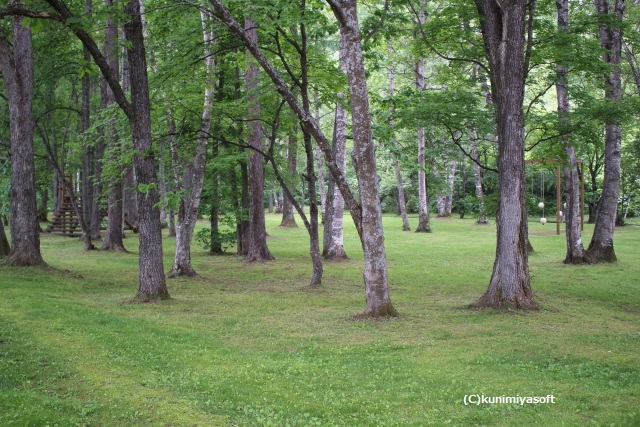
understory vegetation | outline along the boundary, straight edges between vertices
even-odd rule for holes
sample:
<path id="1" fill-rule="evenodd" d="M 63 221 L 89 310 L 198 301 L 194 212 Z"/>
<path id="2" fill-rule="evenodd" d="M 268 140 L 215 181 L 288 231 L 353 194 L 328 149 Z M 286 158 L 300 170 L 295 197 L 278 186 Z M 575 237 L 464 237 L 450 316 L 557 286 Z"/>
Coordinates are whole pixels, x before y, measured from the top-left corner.
<path id="1" fill-rule="evenodd" d="M 565 237 L 555 235 L 555 226 L 530 222 L 530 240 L 536 252 L 529 257 L 533 289 L 542 309 L 535 312 L 499 313 L 493 310 L 479 311 L 466 308 L 486 290 L 495 254 L 495 225 L 477 226 L 474 219 L 437 219 L 434 234 L 402 232 L 400 218 L 384 216 L 390 287 L 400 317 L 390 320 L 359 320 L 353 316 L 362 310 L 362 254 L 352 222 L 346 221 L 345 248 L 350 260 L 326 263 L 322 288 L 307 288 L 311 267 L 306 230 L 278 227 L 280 216 L 267 213 L 268 242 L 276 261 L 250 264 L 233 255 L 212 256 L 194 244 L 191 260 L 200 277 L 169 280 L 170 300 L 154 304 L 130 304 L 137 287 L 137 253 L 84 252 L 80 241 L 49 234 L 42 234 L 42 253 L 52 268 L 0 268 L 0 426 L 346 426 L 539 425 L 543 426 L 640 425 L 640 269 L 638 254 L 640 226 L 632 224 L 616 229 L 617 263 L 582 266 L 564 265 Z M 464 396 L 472 394 L 491 396 L 554 396 L 555 404 L 526 405 L 506 404 L 464 406 Z M 172 268 L 173 240 L 164 234 L 165 272 Z M 126 247 L 136 251 L 137 235 L 127 234 Z M 593 227 L 587 224 L 584 235 L 590 235 Z"/>

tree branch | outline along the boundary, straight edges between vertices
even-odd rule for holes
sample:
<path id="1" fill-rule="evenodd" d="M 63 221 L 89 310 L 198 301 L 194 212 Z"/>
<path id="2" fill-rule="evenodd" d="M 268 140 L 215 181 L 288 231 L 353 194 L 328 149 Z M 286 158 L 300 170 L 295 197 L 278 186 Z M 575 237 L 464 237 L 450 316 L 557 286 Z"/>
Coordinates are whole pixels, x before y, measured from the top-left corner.
<path id="1" fill-rule="evenodd" d="M 100 69 L 103 75 L 113 92 L 117 103 L 125 113 L 130 120 L 135 114 L 134 108 L 127 99 L 117 77 L 109 65 L 106 59 L 93 39 L 90 34 L 80 27 L 76 25 L 70 25 L 69 20 L 75 17 L 61 0 L 46 0 L 48 4 L 60 14 L 63 24 L 70 28 L 87 49 Z"/>
<path id="2" fill-rule="evenodd" d="M 535 11 L 537 4 L 537 0 L 531 0 L 529 4 L 529 11 L 527 27 L 527 41 L 525 54 L 524 67 L 524 80 L 526 81 L 529 71 L 529 67 L 531 56 L 533 44 L 534 19 Z"/>

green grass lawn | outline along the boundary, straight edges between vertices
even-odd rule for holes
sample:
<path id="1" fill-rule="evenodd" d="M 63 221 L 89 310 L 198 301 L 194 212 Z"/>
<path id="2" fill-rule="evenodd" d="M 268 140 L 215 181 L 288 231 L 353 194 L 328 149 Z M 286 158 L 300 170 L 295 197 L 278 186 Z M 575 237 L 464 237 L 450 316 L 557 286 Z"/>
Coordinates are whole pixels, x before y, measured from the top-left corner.
<path id="1" fill-rule="evenodd" d="M 322 289 L 307 288 L 311 267 L 306 230 L 278 228 L 279 217 L 268 214 L 269 247 L 277 260 L 261 264 L 247 264 L 232 255 L 213 257 L 194 245 L 192 252 L 193 263 L 201 278 L 169 280 L 170 301 L 145 305 L 127 303 L 137 290 L 137 255 L 83 251 L 79 240 L 42 234 L 43 256 L 54 269 L 0 268 L 0 426 L 445 426 L 562 426 L 640 426 L 640 225 L 617 228 L 615 243 L 619 262 L 613 265 L 563 266 L 565 236 L 555 236 L 555 225 L 530 222 L 530 239 L 536 251 L 530 258 L 532 285 L 542 309 L 538 312 L 506 313 L 466 309 L 488 286 L 495 249 L 495 226 L 477 226 L 473 220 L 433 220 L 433 234 L 402 233 L 400 218 L 385 216 L 391 297 L 401 316 L 392 320 L 364 321 L 351 318 L 364 309 L 361 251 L 351 222 L 346 234 L 346 250 L 351 260 L 326 264 Z M 503 404 L 463 405 L 465 395 L 506 396 L 546 396 L 552 394 L 556 403 L 532 405 Z M 171 267 L 174 240 L 165 238 L 165 271 Z M 124 241 L 129 250 L 137 250 L 135 234 Z M 585 238 L 588 242 L 593 228 L 586 226 Z"/>

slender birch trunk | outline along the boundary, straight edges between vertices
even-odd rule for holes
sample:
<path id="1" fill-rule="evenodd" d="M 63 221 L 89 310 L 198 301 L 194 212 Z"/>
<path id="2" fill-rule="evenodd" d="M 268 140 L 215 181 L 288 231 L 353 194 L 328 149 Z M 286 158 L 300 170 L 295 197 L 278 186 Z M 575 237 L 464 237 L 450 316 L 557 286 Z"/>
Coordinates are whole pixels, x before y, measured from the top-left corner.
<path id="1" fill-rule="evenodd" d="M 340 190 L 334 183 L 330 187 L 331 194 L 325 202 L 325 238 L 323 244 L 323 257 L 328 260 L 345 259 L 349 259 L 344 249 L 344 212 L 345 202 Z M 343 92 L 337 93 L 338 99 L 335 110 L 333 144 L 333 154 L 335 158 L 335 162 L 342 174 L 345 174 L 346 166 L 347 111 L 342 103 L 346 96 Z M 341 36 L 340 45 L 340 69 L 346 73 L 345 62 L 347 53 L 343 36 Z M 331 203 L 330 207 L 327 206 Z"/>
<path id="2" fill-rule="evenodd" d="M 418 156 L 418 225 L 415 232 L 432 232 L 430 222 L 427 180 L 426 173 L 425 144 L 425 131 L 424 127 L 419 127 L 417 134 Z M 418 90 L 422 91 L 426 89 L 425 80 L 425 67 L 423 59 L 419 59 L 416 66 L 416 86 Z M 419 25 L 424 27 L 425 21 L 425 14 L 426 0 L 420 0 Z"/>
<path id="3" fill-rule="evenodd" d="M 451 218 L 452 214 L 453 194 L 454 190 L 455 176 L 457 165 L 456 160 L 450 160 L 449 163 L 447 186 L 448 193 L 445 197 L 445 215 Z"/>
<path id="4" fill-rule="evenodd" d="M 566 200 L 566 238 L 567 250 L 564 264 L 579 264 L 591 262 L 591 258 L 586 252 L 583 245 L 580 218 L 580 207 L 579 173 L 575 150 L 567 134 L 560 139 L 567 157 L 564 169 Z M 570 124 L 569 114 L 570 110 L 570 104 L 567 83 L 568 67 L 563 64 L 558 64 L 557 69 L 556 87 L 559 121 L 562 129 L 568 129 Z M 569 5 L 569 0 L 556 0 L 558 32 L 563 33 L 568 33 Z"/>
<path id="5" fill-rule="evenodd" d="M 396 180 L 398 195 L 398 209 L 402 219 L 403 227 L 403 231 L 410 231 L 410 226 L 408 221 L 404 189 L 401 172 L 397 156 L 395 151 L 396 149 L 396 144 L 394 136 L 392 135 L 390 143 L 392 148 L 391 149 L 392 159 Z M 393 64 L 391 64 L 388 69 L 389 89 L 389 95 L 392 99 L 394 95 L 395 71 Z M 388 52 L 391 57 L 393 53 L 393 47 L 390 41 L 388 44 Z M 393 118 L 389 118 L 389 124 L 393 129 L 394 123 Z M 391 112 L 392 117 L 395 109 L 393 106 Z"/>
<path id="6" fill-rule="evenodd" d="M 316 148 L 315 153 L 317 165 L 318 186 L 321 200 L 321 223 L 324 223 L 324 215 L 326 204 L 326 197 L 325 179 L 322 155 L 322 152 L 319 145 L 316 144 Z M 315 119 L 318 124 L 320 123 L 320 111 L 317 88 L 314 92 L 315 115 Z"/>
<path id="7" fill-rule="evenodd" d="M 389 294 L 386 255 L 375 156 L 372 134 L 367 85 L 361 43 L 356 0 L 328 0 L 333 12 L 339 23 L 341 35 L 345 43 L 345 66 L 349 83 L 354 149 L 353 155 L 358 178 L 363 219 L 361 236 L 365 263 L 364 272 L 366 295 L 366 307 L 364 315 L 371 316 L 396 316 L 397 312 L 391 302 Z"/>
<path id="8" fill-rule="evenodd" d="M 190 250 L 200 204 L 205 172 L 207 146 L 210 127 L 215 85 L 215 60 L 210 46 L 214 38 L 213 34 L 209 29 L 207 15 L 201 11 L 201 19 L 203 35 L 206 73 L 205 84 L 204 102 L 197 142 L 195 156 L 192 162 L 186 166 L 186 170 L 183 177 L 183 187 L 186 192 L 181 204 L 176 227 L 176 245 L 174 261 L 172 268 L 168 275 L 171 278 L 181 276 L 195 276 L 196 272 L 191 265 Z"/>
<path id="9" fill-rule="evenodd" d="M 294 134 L 290 135 L 288 139 L 287 154 L 288 173 L 291 178 L 296 177 L 297 173 L 297 139 L 295 133 L 298 130 L 294 129 Z M 293 211 L 293 206 L 289 198 L 284 197 L 282 201 L 282 218 L 280 226 L 285 227 L 298 227 L 296 223 Z"/>

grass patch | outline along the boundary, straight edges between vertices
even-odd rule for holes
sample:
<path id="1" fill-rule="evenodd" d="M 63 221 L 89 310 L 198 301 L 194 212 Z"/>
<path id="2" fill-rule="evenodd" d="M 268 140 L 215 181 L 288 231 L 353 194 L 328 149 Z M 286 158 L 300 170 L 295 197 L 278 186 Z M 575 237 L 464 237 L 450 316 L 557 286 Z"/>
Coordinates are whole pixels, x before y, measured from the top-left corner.
<path id="1" fill-rule="evenodd" d="M 569 266 L 562 264 L 566 242 L 551 229 L 531 222 L 531 240 L 536 252 L 530 258 L 532 284 L 542 311 L 511 314 L 464 309 L 484 292 L 489 281 L 495 250 L 495 226 L 477 227 L 472 220 L 433 220 L 434 234 L 402 233 L 399 218 L 385 217 L 391 298 L 401 317 L 385 321 L 357 321 L 357 314 L 363 310 L 362 255 L 355 231 L 350 223 L 344 242 L 349 261 L 325 264 L 324 284 L 319 290 L 307 287 L 311 271 L 306 230 L 278 228 L 279 217 L 267 215 L 270 248 L 276 261 L 249 265 L 230 255 L 214 257 L 194 246 L 191 257 L 199 278 L 168 280 L 172 299 L 154 304 L 126 304 L 137 289 L 137 241 L 133 234 L 124 243 L 132 253 L 83 252 L 80 241 L 47 234 L 42 235 L 43 256 L 54 269 L 19 269 L 0 266 L 0 426 L 53 425 L 263 426 L 590 425 L 640 425 L 640 306 L 638 248 L 640 226 L 617 228 L 615 244 L 619 262 L 613 265 Z M 555 396 L 555 404 L 527 405 L 504 404 L 465 406 L 462 399 L 469 394 L 492 396 Z M 165 238 L 165 270 L 170 270 L 174 240 Z"/>

